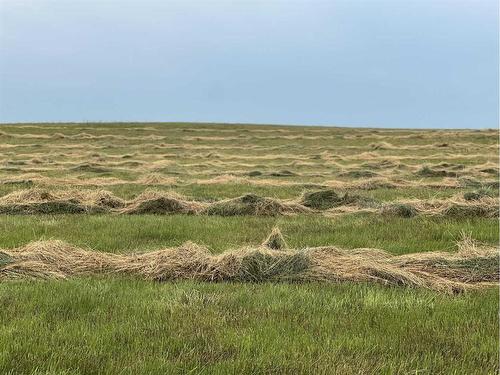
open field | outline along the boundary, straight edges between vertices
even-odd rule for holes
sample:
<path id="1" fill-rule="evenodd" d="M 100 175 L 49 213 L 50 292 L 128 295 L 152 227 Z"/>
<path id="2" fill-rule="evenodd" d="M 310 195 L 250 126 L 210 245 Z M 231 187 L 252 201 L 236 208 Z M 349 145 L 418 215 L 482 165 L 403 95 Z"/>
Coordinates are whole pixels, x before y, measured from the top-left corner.
<path id="1" fill-rule="evenodd" d="M 498 131 L 398 130 L 202 124 L 5 124 L 0 129 L 0 373 L 14 374 L 259 373 L 420 374 L 494 374 L 498 372 L 498 263 L 499 158 Z M 261 245 L 274 228 L 282 234 Z"/>

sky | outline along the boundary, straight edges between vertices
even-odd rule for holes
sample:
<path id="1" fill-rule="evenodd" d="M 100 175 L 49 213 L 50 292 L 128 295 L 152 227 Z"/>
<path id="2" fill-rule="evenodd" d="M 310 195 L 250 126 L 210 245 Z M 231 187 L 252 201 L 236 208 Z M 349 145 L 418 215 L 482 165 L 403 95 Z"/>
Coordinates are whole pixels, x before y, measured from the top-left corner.
<path id="1" fill-rule="evenodd" d="M 496 128 L 498 124 L 499 83 L 498 4 L 496 0 L 331 0 L 245 1 L 143 0 L 139 1 L 83 0 L 0 0 L 0 122 L 131 121 L 182 121 L 427 128 Z"/>

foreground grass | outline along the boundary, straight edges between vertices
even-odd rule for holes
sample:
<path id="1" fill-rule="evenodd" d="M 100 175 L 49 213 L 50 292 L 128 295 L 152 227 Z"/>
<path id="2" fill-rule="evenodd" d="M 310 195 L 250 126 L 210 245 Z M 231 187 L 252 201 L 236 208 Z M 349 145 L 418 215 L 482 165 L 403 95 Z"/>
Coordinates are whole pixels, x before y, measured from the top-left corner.
<path id="1" fill-rule="evenodd" d="M 498 289 L 476 292 L 456 297 L 445 296 L 426 291 L 347 284 L 332 286 L 321 284 L 202 284 L 187 282 L 161 284 L 123 278 L 102 278 L 65 281 L 6 283 L 0 285 L 0 373 L 69 373 L 73 374 L 204 373 L 268 373 L 336 373 L 343 374 L 420 373 L 497 374 L 498 332 L 497 317 Z"/>
<path id="2" fill-rule="evenodd" d="M 187 241 L 205 244 L 215 252 L 220 252 L 231 248 L 261 243 L 276 224 L 283 232 L 290 246 L 298 248 L 312 246 L 335 245 L 347 248 L 368 247 L 382 248 L 395 254 L 422 251 L 449 250 L 455 249 L 455 242 L 460 239 L 463 233 L 469 234 L 475 239 L 492 244 L 498 243 L 499 237 L 498 224 L 496 220 L 483 218 L 459 219 L 446 219 L 438 217 L 390 218 L 371 215 L 352 215 L 335 218 L 307 215 L 283 217 L 260 217 L 250 216 L 230 217 L 174 215 L 170 216 L 138 215 L 125 216 L 109 215 L 68 215 L 12 216 L 0 215 L 0 247 L 8 248 L 20 246 L 31 241 L 43 239 L 61 239 L 75 245 L 108 252 L 131 251 L 142 251 L 180 245 Z"/>

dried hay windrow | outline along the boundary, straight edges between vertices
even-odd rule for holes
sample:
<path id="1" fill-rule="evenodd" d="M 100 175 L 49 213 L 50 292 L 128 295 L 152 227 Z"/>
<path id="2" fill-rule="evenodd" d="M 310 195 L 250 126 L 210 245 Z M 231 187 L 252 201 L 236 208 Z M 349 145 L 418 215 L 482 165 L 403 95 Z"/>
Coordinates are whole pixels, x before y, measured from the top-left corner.
<path id="1" fill-rule="evenodd" d="M 387 204 L 383 206 L 380 212 L 384 215 L 403 217 L 409 218 L 418 215 L 418 210 L 413 206 L 409 204 L 401 203 L 394 203 L 390 204 Z"/>
<path id="2" fill-rule="evenodd" d="M 167 177 L 163 175 L 156 173 L 153 173 L 142 176 L 136 181 L 141 184 L 148 185 L 175 185 L 177 182 L 177 178 L 173 177 Z"/>
<path id="3" fill-rule="evenodd" d="M 310 209 L 292 201 L 282 201 L 277 199 L 262 197 L 252 194 L 247 194 L 240 197 L 209 203 L 194 201 L 173 192 L 162 192 L 154 190 L 147 190 L 135 198 L 129 201 L 123 200 L 104 190 L 70 190 L 52 191 L 45 189 L 36 188 L 16 191 L 0 198 L 0 213 L 9 214 L 26 214 L 89 213 L 112 212 L 124 214 L 197 214 L 228 216 L 241 215 L 260 215 L 269 216 L 310 212 Z"/>
<path id="4" fill-rule="evenodd" d="M 354 169 L 352 170 L 344 171 L 337 174 L 341 177 L 346 177 L 358 179 L 363 178 L 370 178 L 379 177 L 379 174 L 370 170 L 364 169 Z"/>
<path id="5" fill-rule="evenodd" d="M 7 214 L 34 214 L 38 213 L 45 214 L 72 213 L 98 213 L 120 208 L 125 205 L 125 201 L 104 190 L 79 190 L 57 191 L 50 191 L 46 189 L 35 188 L 31 189 L 16 191 L 0 198 L 0 213 Z"/>
<path id="6" fill-rule="evenodd" d="M 202 213 L 209 215 L 231 216 L 242 215 L 249 215 L 270 216 L 299 213 L 306 213 L 311 211 L 310 209 L 298 203 L 293 202 L 281 201 L 277 199 L 263 197 L 253 194 L 247 194 L 240 197 L 215 202 L 207 206 Z"/>
<path id="7" fill-rule="evenodd" d="M 198 214 L 206 205 L 200 202 L 191 201 L 180 195 L 172 192 L 167 193 L 151 190 L 147 190 L 131 201 L 130 201 L 124 209 L 119 212 L 129 214 L 172 214 L 176 213 L 183 214 Z"/>
<path id="8" fill-rule="evenodd" d="M 418 176 L 423 177 L 456 177 L 458 176 L 456 172 L 445 170 L 447 169 L 435 169 L 428 166 L 423 166 L 422 168 L 418 170 L 415 174 Z"/>
<path id="9" fill-rule="evenodd" d="M 136 276 L 143 279 L 160 281 L 177 280 L 194 280 L 210 282 L 257 282 L 274 281 L 304 282 L 313 281 L 334 283 L 343 282 L 370 282 L 394 286 L 421 287 L 447 293 L 453 293 L 497 284 L 499 262 L 498 249 L 476 243 L 467 238 L 458 244 L 458 252 L 425 252 L 394 256 L 382 250 L 365 248 L 347 250 L 332 246 L 317 247 L 301 249 L 284 249 L 281 245 L 276 249 L 267 245 L 241 248 L 214 255 L 206 248 L 189 242 L 178 247 L 138 254 L 112 254 L 82 249 L 60 241 L 45 241 L 33 242 L 19 248 L 0 250 L 0 280 L 5 281 L 15 279 L 62 279 L 84 275 L 117 274 Z"/>
<path id="10" fill-rule="evenodd" d="M 296 214 L 323 213 L 328 216 L 350 213 L 373 213 L 390 216 L 411 217 L 418 215 L 455 217 L 479 217 L 494 218 L 499 216 L 499 200 L 488 190 L 478 190 L 446 199 L 410 200 L 400 200 L 384 203 L 369 197 L 345 192 L 341 194 L 329 188 L 306 191 L 297 199 L 283 200 L 251 194 L 246 194 L 239 197 L 210 202 L 204 202 L 193 200 L 171 191 L 167 192 L 149 189 L 145 191 L 132 200 L 124 200 L 105 190 L 51 190 L 39 188 L 19 190 L 0 197 L 0 214 L 84 214 L 105 213 L 128 214 L 177 214 L 230 216 L 243 215 L 272 216 Z"/>
<path id="11" fill-rule="evenodd" d="M 499 216 L 499 202 L 497 198 L 485 196 L 479 198 L 475 200 L 467 200 L 462 196 L 456 196 L 448 199 L 414 200 L 400 200 L 392 202 L 369 205 L 355 204 L 348 206 L 341 206 L 330 209 L 325 212 L 328 216 L 335 216 L 340 214 L 353 213 L 374 213 L 386 216 L 394 216 L 406 218 L 410 218 L 418 215 L 431 216 L 440 216 L 458 218 L 468 218 L 473 217 L 496 218 Z"/>
<path id="12" fill-rule="evenodd" d="M 382 212 L 392 205 L 404 205 L 411 208 L 417 212 L 414 213 L 431 216 L 443 216 L 460 218 L 473 217 L 480 217 L 495 218 L 499 216 L 499 202 L 497 198 L 486 196 L 481 197 L 476 200 L 466 200 L 463 196 L 455 196 L 448 199 L 414 200 L 401 200 L 395 203 L 391 203 L 382 208 Z"/>
<path id="13" fill-rule="evenodd" d="M 0 184 L 9 185 L 20 184 L 54 188 L 63 186 L 68 187 L 102 187 L 116 185 L 147 185 L 170 186 L 178 185 L 187 186 L 194 184 L 208 185 L 231 184 L 254 186 L 304 186 L 308 185 L 327 186 L 334 189 L 345 189 L 368 190 L 404 188 L 408 187 L 426 189 L 457 188 L 491 188 L 496 189 L 500 186 L 498 180 L 491 179 L 492 175 L 474 170 L 466 176 L 460 171 L 437 169 L 431 171 L 445 171 L 438 180 L 426 178 L 417 174 L 420 180 L 412 180 L 410 175 L 405 176 L 399 173 L 392 173 L 396 169 L 386 170 L 383 174 L 379 168 L 378 173 L 372 172 L 368 169 L 345 169 L 345 166 L 335 166 L 342 170 L 339 174 L 339 179 L 332 180 L 328 177 L 332 174 L 322 169 L 299 173 L 286 170 L 270 171 L 260 169 L 253 165 L 236 169 L 221 171 L 219 164 L 207 175 L 209 163 L 195 163 L 197 169 L 204 165 L 203 172 L 205 178 L 198 178 L 199 173 L 188 168 L 182 175 L 173 177 L 162 173 L 173 163 L 169 160 L 150 161 L 146 166 L 140 166 L 132 171 L 142 173 L 131 179 L 125 179 L 114 176 L 110 173 L 129 170 L 121 165 L 118 169 L 115 164 L 100 164 L 90 163 L 77 165 L 70 163 L 73 172 L 82 174 L 70 174 L 64 177 L 53 176 L 49 177 L 42 174 L 51 171 L 56 171 L 66 163 L 51 164 L 51 168 L 46 168 L 45 164 L 37 164 L 35 168 L 9 165 L 1 166 Z M 323 177 L 312 182 L 307 180 L 311 177 Z M 375 169 L 376 162 L 368 164 L 373 165 L 370 169 Z M 296 166 L 304 163 L 294 162 Z M 418 170 L 411 166 L 407 166 L 408 168 Z M 389 161 L 384 159 L 384 164 Z"/>
<path id="14" fill-rule="evenodd" d="M 329 209 L 334 207 L 355 205 L 364 208 L 376 206 L 380 204 L 372 198 L 348 194 L 347 192 L 342 195 L 331 189 L 320 189 L 322 190 L 308 191 L 304 192 L 299 200 L 299 203 L 305 206 L 313 209 L 322 210 Z"/>

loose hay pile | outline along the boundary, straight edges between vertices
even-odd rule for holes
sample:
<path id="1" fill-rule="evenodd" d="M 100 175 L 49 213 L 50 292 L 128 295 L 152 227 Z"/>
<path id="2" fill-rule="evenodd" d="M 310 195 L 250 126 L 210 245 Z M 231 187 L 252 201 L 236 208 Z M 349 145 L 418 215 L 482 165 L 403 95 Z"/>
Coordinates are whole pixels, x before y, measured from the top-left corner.
<path id="1" fill-rule="evenodd" d="M 188 200 L 184 197 L 178 194 L 172 193 L 165 193 L 149 190 L 143 193 L 130 202 L 120 213 L 133 214 L 171 214 L 175 213 L 186 214 L 195 214 L 201 211 L 204 206 L 202 203 Z"/>
<path id="2" fill-rule="evenodd" d="M 60 241 L 45 241 L 33 242 L 23 247 L 0 251 L 0 280 L 39 278 L 57 278 L 62 279 L 76 276 L 106 274 L 121 274 L 135 276 L 149 280 L 163 281 L 188 279 L 211 282 L 249 282 L 282 281 L 305 282 L 310 281 L 335 282 L 370 282 L 396 286 L 421 287 L 447 293 L 456 293 L 472 288 L 491 286 L 498 282 L 499 257 L 498 249 L 478 244 L 467 238 L 459 243 L 457 253 L 428 252 L 394 256 L 382 250 L 368 248 L 348 250 L 330 246 L 286 250 L 280 232 L 276 228 L 263 245 L 232 250 L 215 256 L 206 248 L 189 242 L 177 247 L 140 254 L 112 254 L 81 249 Z"/>
<path id="3" fill-rule="evenodd" d="M 319 210 L 323 210 L 341 206 L 347 206 L 354 205 L 365 208 L 368 207 L 374 207 L 380 204 L 378 202 L 371 198 L 348 194 L 347 192 L 341 195 L 331 189 L 325 189 L 321 190 L 304 192 L 299 200 L 299 203 L 307 207 Z"/>
<path id="4" fill-rule="evenodd" d="M 247 195 L 231 199 L 224 200 L 210 204 L 203 212 L 204 214 L 211 215 L 229 216 L 242 215 L 249 215 L 272 216 L 278 215 L 309 212 L 309 209 L 297 203 L 281 201 L 276 199 L 263 197 L 253 194 L 245 194 Z"/>
<path id="5" fill-rule="evenodd" d="M 413 206 L 409 204 L 402 204 L 395 203 L 391 204 L 387 204 L 383 206 L 380 212 L 384 215 L 403 217 L 409 218 L 412 217 L 416 216 L 418 214 L 418 210 Z"/>
<path id="6" fill-rule="evenodd" d="M 17 191 L 0 198 L 0 214 L 33 214 L 40 213 L 47 214 L 70 213 L 95 213 L 104 212 L 108 210 L 120 208 L 125 205 L 125 201 L 104 190 L 85 190 L 51 191 L 44 189 L 35 188 L 33 189 Z"/>

